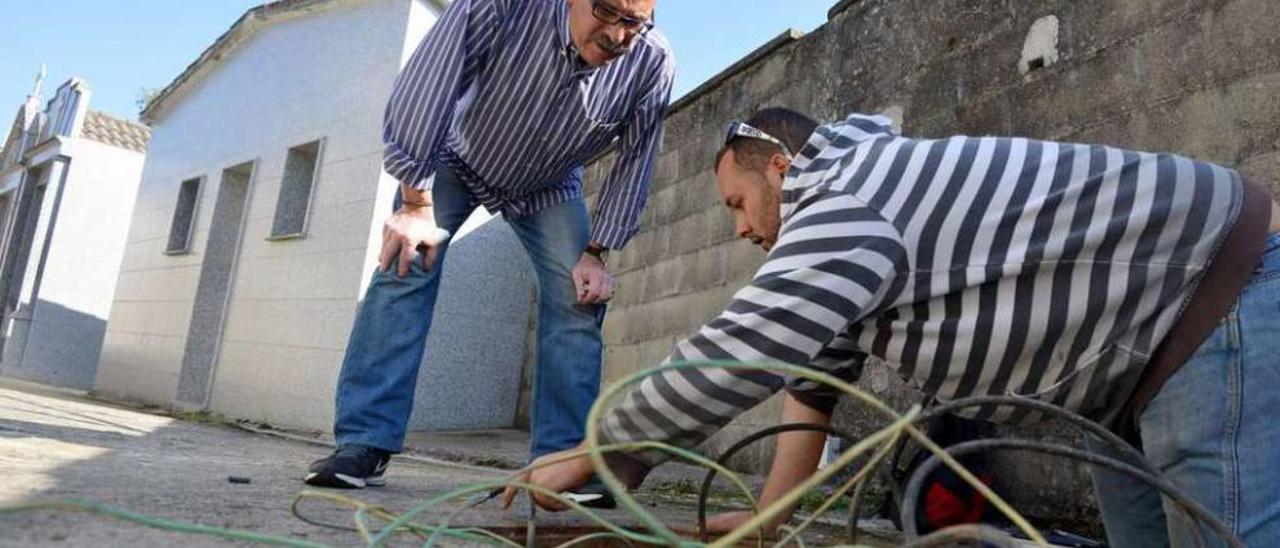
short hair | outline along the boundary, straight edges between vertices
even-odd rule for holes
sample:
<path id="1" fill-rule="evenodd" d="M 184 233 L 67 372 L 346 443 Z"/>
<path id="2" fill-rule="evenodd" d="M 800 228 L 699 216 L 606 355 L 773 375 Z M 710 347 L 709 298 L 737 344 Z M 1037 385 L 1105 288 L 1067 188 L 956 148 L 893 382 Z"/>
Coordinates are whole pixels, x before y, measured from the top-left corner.
<path id="1" fill-rule="evenodd" d="M 746 123 L 782 141 L 792 153 L 799 153 L 818 126 L 817 122 L 805 115 L 796 111 L 779 107 L 772 107 L 759 110 L 748 119 Z M 740 137 L 731 140 L 716 154 L 713 170 L 717 169 L 724 155 L 730 150 L 734 151 L 736 164 L 755 171 L 763 171 L 770 157 L 782 150 L 776 144 L 758 139 Z"/>

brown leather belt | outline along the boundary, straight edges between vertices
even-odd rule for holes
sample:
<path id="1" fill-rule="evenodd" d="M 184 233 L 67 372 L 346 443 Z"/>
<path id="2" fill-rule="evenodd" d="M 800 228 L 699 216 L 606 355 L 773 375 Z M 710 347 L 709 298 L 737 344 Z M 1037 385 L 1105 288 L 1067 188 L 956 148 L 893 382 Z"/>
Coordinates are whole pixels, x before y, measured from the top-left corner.
<path id="1" fill-rule="evenodd" d="M 1119 435 L 1139 447 L 1138 422 L 1142 412 L 1166 382 L 1200 346 L 1226 316 L 1249 280 L 1263 253 L 1272 214 L 1272 197 L 1264 187 L 1244 179 L 1241 209 L 1234 225 L 1200 281 L 1193 296 L 1170 331 L 1152 354 L 1135 388 L 1122 408 L 1113 429 Z"/>

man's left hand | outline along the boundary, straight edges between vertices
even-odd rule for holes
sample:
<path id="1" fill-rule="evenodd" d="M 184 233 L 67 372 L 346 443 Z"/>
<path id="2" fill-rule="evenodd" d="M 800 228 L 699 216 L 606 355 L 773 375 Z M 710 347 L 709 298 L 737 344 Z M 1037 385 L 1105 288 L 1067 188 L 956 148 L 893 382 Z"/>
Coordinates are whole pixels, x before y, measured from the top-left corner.
<path id="1" fill-rule="evenodd" d="M 609 301 L 613 296 L 614 282 L 604 263 L 598 258 L 592 255 L 584 253 L 572 272 L 578 304 L 585 305 L 603 304 Z"/>
<path id="2" fill-rule="evenodd" d="M 541 487 L 554 492 L 559 493 L 579 487 L 587 483 L 595 472 L 588 457 L 583 455 L 545 466 L 540 466 L 546 463 L 566 458 L 569 454 L 580 450 L 576 448 L 571 450 L 550 454 L 535 460 L 530 466 L 530 470 L 522 474 L 516 481 Z M 540 493 L 533 493 L 534 502 L 543 509 L 555 512 L 566 510 L 568 506 L 560 501 Z M 509 508 L 520 487 L 508 486 L 503 495 L 503 508 Z"/>

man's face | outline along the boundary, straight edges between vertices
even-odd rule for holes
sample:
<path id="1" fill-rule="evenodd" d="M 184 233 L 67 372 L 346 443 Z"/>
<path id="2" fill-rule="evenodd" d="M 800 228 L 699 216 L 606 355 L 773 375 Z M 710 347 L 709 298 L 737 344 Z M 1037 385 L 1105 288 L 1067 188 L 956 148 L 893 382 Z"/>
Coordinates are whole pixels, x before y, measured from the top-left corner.
<path id="1" fill-rule="evenodd" d="M 748 239 L 768 252 L 777 241 L 781 223 L 780 214 L 781 187 L 789 164 L 781 154 L 775 154 L 770 160 L 762 173 L 737 164 L 733 149 L 724 154 L 716 168 L 718 187 L 725 206 L 729 208 L 735 219 L 735 231 L 740 237 Z"/>
<path id="2" fill-rule="evenodd" d="M 597 12 L 607 20 L 619 18 L 651 21 L 657 0 L 567 0 L 569 7 L 569 28 L 573 41 L 585 63 L 594 67 L 602 66 L 626 53 L 637 35 L 637 31 L 628 31 L 623 23 L 611 24 L 601 20 L 593 11 Z"/>

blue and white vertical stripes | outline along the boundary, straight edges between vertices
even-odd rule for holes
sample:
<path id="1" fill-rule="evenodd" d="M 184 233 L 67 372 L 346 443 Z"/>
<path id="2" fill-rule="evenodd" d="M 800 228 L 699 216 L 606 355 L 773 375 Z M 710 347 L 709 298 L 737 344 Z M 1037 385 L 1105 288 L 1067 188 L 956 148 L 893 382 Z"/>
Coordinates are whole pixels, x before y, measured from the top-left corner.
<path id="1" fill-rule="evenodd" d="M 674 57 L 664 35 L 658 29 L 635 39 L 629 52 L 600 68 L 584 66 L 573 45 L 568 25 L 569 9 L 564 0 L 455 0 L 419 46 L 397 80 L 385 114 L 385 170 L 404 184 L 427 191 L 439 163 L 448 162 L 459 169 L 476 202 L 493 212 L 517 219 L 549 206 L 582 197 L 582 163 L 618 140 L 617 160 L 603 187 L 592 228 L 592 240 L 614 250 L 622 247 L 636 232 L 659 144 L 675 71 Z"/>

